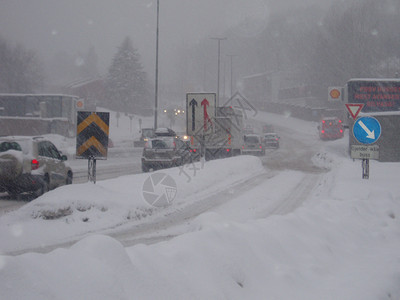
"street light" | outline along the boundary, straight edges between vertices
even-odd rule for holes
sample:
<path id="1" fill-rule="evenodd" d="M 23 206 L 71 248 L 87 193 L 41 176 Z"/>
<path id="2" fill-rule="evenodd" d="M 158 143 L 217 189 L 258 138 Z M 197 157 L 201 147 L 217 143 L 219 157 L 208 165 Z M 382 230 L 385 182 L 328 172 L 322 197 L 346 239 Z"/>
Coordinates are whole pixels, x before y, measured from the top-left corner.
<path id="1" fill-rule="evenodd" d="M 231 72 L 230 76 L 231 74 L 230 90 L 230 97 L 232 97 L 233 93 L 233 57 L 238 55 L 234 55 L 230 54 L 232 55 L 226 55 L 230 57 L 230 64 Z"/>
<path id="2" fill-rule="evenodd" d="M 155 73 L 155 105 L 154 124 L 154 129 L 157 129 L 158 106 L 158 58 L 159 38 L 159 0 L 157 0 L 157 17 L 156 36 L 156 54 Z"/>
<path id="3" fill-rule="evenodd" d="M 219 105 L 219 93 L 220 87 L 219 89 L 220 81 L 220 44 L 221 40 L 225 40 L 228 38 L 222 37 L 224 38 L 218 37 L 212 37 L 211 39 L 217 40 L 218 42 L 218 63 L 217 86 L 216 104 L 217 108 Z"/>

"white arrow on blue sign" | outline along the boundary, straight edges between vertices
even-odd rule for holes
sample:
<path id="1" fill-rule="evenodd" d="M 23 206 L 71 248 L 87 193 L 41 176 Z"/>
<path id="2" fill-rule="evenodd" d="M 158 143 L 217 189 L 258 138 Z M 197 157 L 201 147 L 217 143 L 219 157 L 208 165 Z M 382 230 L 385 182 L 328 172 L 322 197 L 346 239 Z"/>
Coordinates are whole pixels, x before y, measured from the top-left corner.
<path id="1" fill-rule="evenodd" d="M 361 117 L 355 121 L 353 128 L 353 134 L 357 141 L 363 144 L 372 144 L 376 142 L 379 138 L 381 134 L 381 126 L 379 122 L 376 118 L 370 117 Z"/>

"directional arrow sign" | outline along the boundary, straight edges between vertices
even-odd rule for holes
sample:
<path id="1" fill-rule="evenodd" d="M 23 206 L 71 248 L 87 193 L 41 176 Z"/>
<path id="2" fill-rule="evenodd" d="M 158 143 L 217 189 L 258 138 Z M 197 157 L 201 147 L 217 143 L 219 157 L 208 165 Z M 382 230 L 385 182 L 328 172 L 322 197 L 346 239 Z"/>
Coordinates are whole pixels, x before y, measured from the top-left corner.
<path id="1" fill-rule="evenodd" d="M 196 112 L 197 102 L 194 98 L 189 102 L 189 106 L 191 107 L 191 117 L 192 115 L 191 130 L 194 131 L 195 131 L 196 127 Z"/>
<path id="2" fill-rule="evenodd" d="M 372 117 L 362 117 L 358 119 L 354 122 L 353 129 L 353 134 L 357 141 L 363 144 L 372 144 L 376 142 L 379 138 L 381 134 L 381 126 L 378 120 Z"/>
<path id="3" fill-rule="evenodd" d="M 207 134 L 211 133 L 212 125 L 212 121 L 215 117 L 216 113 L 216 93 L 188 93 L 186 96 L 187 105 L 186 109 L 187 113 L 187 134 L 191 136 L 198 135 Z"/>
<path id="4" fill-rule="evenodd" d="M 212 122 L 208 114 L 207 107 L 209 106 L 209 102 L 205 97 L 201 103 L 201 104 L 203 107 L 203 130 L 206 132 L 208 130 L 208 126 L 206 126 L 210 123 L 212 126 Z"/>

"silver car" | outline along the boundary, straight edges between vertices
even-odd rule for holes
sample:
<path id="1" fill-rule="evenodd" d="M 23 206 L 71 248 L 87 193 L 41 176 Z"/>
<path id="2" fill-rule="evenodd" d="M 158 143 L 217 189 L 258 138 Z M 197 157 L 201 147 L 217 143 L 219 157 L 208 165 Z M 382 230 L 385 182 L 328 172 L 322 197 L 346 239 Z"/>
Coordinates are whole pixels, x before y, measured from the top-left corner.
<path id="1" fill-rule="evenodd" d="M 154 170 L 173 167 L 180 166 L 186 163 L 192 162 L 193 160 L 192 154 L 188 145 L 184 142 L 178 138 L 170 136 L 162 136 L 150 139 L 147 141 L 143 150 L 141 161 L 142 163 L 142 171 L 147 172 L 152 169 Z"/>
<path id="2" fill-rule="evenodd" d="M 50 189 L 53 189 L 59 186 L 72 183 L 73 173 L 70 167 L 65 163 L 67 157 L 61 154 L 54 144 L 43 137 L 2 137 L 0 140 L 0 192 L 6 192 L 14 197 L 22 193 L 29 192 L 37 196 L 41 195 Z"/>
<path id="3" fill-rule="evenodd" d="M 255 134 L 248 134 L 244 135 L 244 144 L 242 148 L 242 154 L 261 155 L 265 155 L 265 149 L 261 141 L 261 139 L 259 135 Z"/>

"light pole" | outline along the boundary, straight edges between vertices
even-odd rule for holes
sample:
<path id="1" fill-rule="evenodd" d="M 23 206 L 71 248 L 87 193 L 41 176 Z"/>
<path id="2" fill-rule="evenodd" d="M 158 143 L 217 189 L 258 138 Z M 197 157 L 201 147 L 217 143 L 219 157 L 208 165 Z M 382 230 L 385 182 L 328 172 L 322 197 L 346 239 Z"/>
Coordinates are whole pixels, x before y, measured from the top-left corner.
<path id="1" fill-rule="evenodd" d="M 231 72 L 230 76 L 231 74 L 230 90 L 230 97 L 234 96 L 233 95 L 233 57 L 238 55 L 234 55 L 230 54 L 232 55 L 226 55 L 230 57 L 230 64 Z"/>
<path id="2" fill-rule="evenodd" d="M 158 108 L 158 58 L 159 38 L 159 0 L 157 0 L 157 17 L 156 36 L 156 54 L 155 73 L 155 102 L 154 121 L 154 129 L 157 129 Z"/>
<path id="3" fill-rule="evenodd" d="M 219 105 L 219 93 L 220 87 L 219 89 L 220 81 L 220 44 L 221 40 L 225 40 L 228 38 L 222 37 L 224 38 L 218 37 L 214 37 L 210 39 L 213 39 L 218 41 L 218 63 L 217 86 L 216 104 L 217 108 Z"/>

